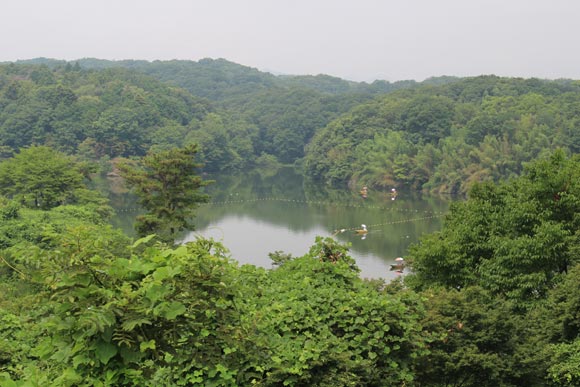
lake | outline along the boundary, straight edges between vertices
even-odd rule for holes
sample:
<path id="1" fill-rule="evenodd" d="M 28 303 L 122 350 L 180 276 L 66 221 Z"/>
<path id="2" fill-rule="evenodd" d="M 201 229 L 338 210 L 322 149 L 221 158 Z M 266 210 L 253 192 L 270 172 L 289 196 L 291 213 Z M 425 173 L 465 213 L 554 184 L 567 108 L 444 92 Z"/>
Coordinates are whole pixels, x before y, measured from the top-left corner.
<path id="1" fill-rule="evenodd" d="M 209 187 L 212 203 L 201 206 L 195 221 L 197 230 L 184 236 L 183 241 L 193 240 L 197 235 L 218 239 L 230 250 L 232 257 L 242 264 L 248 263 L 269 268 L 271 263 L 268 253 L 280 251 L 297 256 L 305 255 L 314 243 L 316 236 L 334 236 L 338 241 L 351 244 L 351 254 L 361 270 L 361 277 L 391 279 L 401 274 L 389 270 L 396 257 L 404 257 L 410 244 L 418 241 L 421 235 L 439 230 L 442 223 L 442 215 L 448 210 L 449 202 L 438 198 L 398 193 L 396 200 L 392 200 L 390 193 L 369 191 L 367 198 L 363 199 L 358 193 L 347 190 L 331 190 L 305 183 L 303 178 L 291 168 L 284 168 L 273 174 L 261 174 L 257 172 L 239 176 L 215 177 L 217 183 Z M 368 226 L 368 235 L 357 235 L 354 230 L 361 228 L 361 224 Z"/>
<path id="2" fill-rule="evenodd" d="M 251 264 L 271 268 L 271 261 L 268 254 L 277 251 L 299 256 L 306 254 L 317 236 L 332 236 L 341 242 L 351 244 L 350 252 L 361 270 L 361 277 L 393 279 L 402 274 L 390 270 L 390 264 L 395 263 L 395 258 L 404 257 L 410 244 L 416 242 L 424 234 L 441 229 L 443 215 L 448 209 L 450 202 L 442 199 L 399 192 L 394 201 L 389 193 L 370 191 L 364 200 L 358 192 L 346 190 L 330 190 L 313 184 L 309 184 L 291 168 L 283 168 L 275 172 L 265 173 L 255 172 L 233 176 L 210 177 L 217 182 L 207 187 L 212 201 L 201 206 L 195 219 L 196 230 L 186 233 L 181 239 L 184 243 L 200 236 L 220 241 L 230 250 L 231 256 L 241 264 Z M 125 229 L 132 223 L 135 213 L 120 213 L 114 223 Z M 369 229 L 366 235 L 357 235 L 354 230 L 361 228 L 362 223 Z"/>

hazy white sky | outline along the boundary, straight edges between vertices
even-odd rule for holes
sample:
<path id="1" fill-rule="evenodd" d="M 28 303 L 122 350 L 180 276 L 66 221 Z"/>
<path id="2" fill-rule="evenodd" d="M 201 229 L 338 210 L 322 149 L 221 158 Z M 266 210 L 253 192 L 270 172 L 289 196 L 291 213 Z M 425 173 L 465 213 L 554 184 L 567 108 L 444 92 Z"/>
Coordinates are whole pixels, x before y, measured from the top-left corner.
<path id="1" fill-rule="evenodd" d="M 429 76 L 448 75 L 464 76 L 486 74 L 507 76 L 580 79 L 580 1 L 575 0 L 7 0 L 0 5 L 0 61 L 45 57 L 70 60 L 88 57 L 107 59 L 139 59 L 152 60 L 221 58 L 263 70 L 291 74 L 327 74 L 354 80 L 386 79 L 392 81 L 403 79 L 421 80 Z"/>

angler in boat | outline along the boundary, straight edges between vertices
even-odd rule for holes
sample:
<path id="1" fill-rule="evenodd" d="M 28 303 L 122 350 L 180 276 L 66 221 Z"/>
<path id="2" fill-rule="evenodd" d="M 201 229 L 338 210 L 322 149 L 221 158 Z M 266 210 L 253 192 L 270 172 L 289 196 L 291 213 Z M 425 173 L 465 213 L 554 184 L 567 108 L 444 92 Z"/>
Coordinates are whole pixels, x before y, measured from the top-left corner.
<path id="1" fill-rule="evenodd" d="M 368 188 L 367 186 L 363 186 L 361 190 L 360 189 L 360 194 L 363 199 L 366 199 L 368 196 Z"/>
<path id="2" fill-rule="evenodd" d="M 367 226 L 365 224 L 361 224 L 361 229 L 359 229 L 355 230 L 355 233 L 358 234 L 366 234 L 368 233 Z"/>
<path id="3" fill-rule="evenodd" d="M 403 258 L 401 257 L 397 257 L 394 264 L 390 264 L 390 270 L 394 270 L 402 272 L 405 267 L 405 262 Z"/>

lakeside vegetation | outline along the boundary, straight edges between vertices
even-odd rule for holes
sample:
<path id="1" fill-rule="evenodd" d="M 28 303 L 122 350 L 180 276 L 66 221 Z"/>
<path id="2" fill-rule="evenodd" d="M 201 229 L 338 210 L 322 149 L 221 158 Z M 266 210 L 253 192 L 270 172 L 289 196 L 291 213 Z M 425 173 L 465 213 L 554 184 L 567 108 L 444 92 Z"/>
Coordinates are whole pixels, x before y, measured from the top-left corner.
<path id="1" fill-rule="evenodd" d="M 78 62 L 45 61 L 41 64 L 0 64 L 0 361 L 0 384 L 11 387 L 50 386 L 569 386 L 580 384 L 580 265 L 580 122 L 578 118 L 580 84 L 576 81 L 544 81 L 491 77 L 433 79 L 426 83 L 358 84 L 327 77 L 276 77 L 224 61 L 152 63 Z M 326 183 L 466 193 L 468 198 L 453 205 L 440 232 L 427 236 L 411 248 L 407 259 L 414 273 L 391 283 L 361 279 L 347 247 L 330 238 L 319 238 L 302 258 L 273 253 L 277 267 L 270 270 L 236 263 L 222 244 L 203 238 L 179 247 L 172 244 L 173 231 L 189 225 L 191 206 L 203 201 L 201 174 L 208 171 L 243 170 L 259 164 L 302 164 L 310 178 Z M 107 224 L 112 211 L 103 195 L 86 187 L 93 173 L 106 173 L 114 168 L 138 189 L 148 214 L 140 223 L 142 238 L 135 241 Z M 166 178 L 176 180 L 194 195 L 188 200 L 156 183 Z M 204 74 L 229 75 L 228 82 Z"/>
<path id="2" fill-rule="evenodd" d="M 576 154 L 580 149 L 580 138 L 578 134 L 578 101 L 580 97 L 580 83 L 567 81 L 551 82 L 529 79 L 509 79 L 492 76 L 482 76 L 433 87 L 423 87 L 400 91 L 358 106 L 320 130 L 308 146 L 305 161 L 306 173 L 315 179 L 335 185 L 348 183 L 386 188 L 397 186 L 442 193 L 465 194 L 474 182 L 485 181 L 495 182 L 517 176 L 522 172 L 524 163 L 549 154 L 556 149 L 563 149 Z"/>

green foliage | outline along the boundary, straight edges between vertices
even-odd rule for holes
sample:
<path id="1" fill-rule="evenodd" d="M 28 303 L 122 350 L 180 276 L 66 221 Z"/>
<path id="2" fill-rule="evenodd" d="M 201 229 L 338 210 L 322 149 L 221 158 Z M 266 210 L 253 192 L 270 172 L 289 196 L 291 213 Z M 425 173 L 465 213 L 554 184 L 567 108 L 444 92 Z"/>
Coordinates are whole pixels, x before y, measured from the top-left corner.
<path id="1" fill-rule="evenodd" d="M 33 352 L 41 361 L 51 365 L 48 372 L 54 386 L 76 385 L 80 386 L 107 385 L 147 386 L 164 385 L 200 385 L 233 386 L 243 365 L 244 331 L 239 324 L 240 317 L 234 302 L 235 288 L 229 285 L 233 280 L 232 272 L 235 268 L 225 256 L 223 247 L 212 241 L 201 240 L 174 250 L 151 247 L 143 249 L 136 244 L 134 254 L 129 258 L 112 258 L 96 255 L 88 255 L 71 260 L 39 281 L 49 293 L 51 312 L 40 321 L 44 337 Z"/>
<path id="2" fill-rule="evenodd" d="M 529 351 L 536 356 L 529 356 L 535 360 L 548 370 L 548 378 L 552 379 L 555 385 L 573 385 L 578 382 L 577 364 L 576 360 L 579 355 L 578 341 L 580 337 L 580 276 L 580 265 L 577 264 L 570 269 L 565 277 L 550 292 L 547 301 L 531 313 L 529 318 L 532 326 L 531 333 L 535 338 L 536 346 Z M 538 347 L 544 349 L 539 353 L 535 353 Z"/>
<path id="3" fill-rule="evenodd" d="M 138 218 L 136 227 L 140 235 L 144 236 L 153 233 L 159 233 L 163 240 L 173 241 L 177 232 L 192 227 L 191 219 L 195 213 L 195 209 L 199 204 L 208 201 L 208 196 L 200 192 L 200 189 L 210 183 L 210 181 L 204 181 L 196 174 L 196 170 L 200 165 L 195 162 L 195 156 L 197 152 L 197 145 L 190 145 L 184 148 L 177 148 L 166 151 L 150 152 L 143 158 L 136 162 L 126 161 L 119 163 L 118 167 L 127 184 L 132 187 L 139 198 L 139 204 L 149 212 Z"/>
<path id="4" fill-rule="evenodd" d="M 253 142 L 256 155 L 264 153 L 274 155 L 283 163 L 291 163 L 304 156 L 304 146 L 309 142 L 313 135 L 341 113 L 345 112 L 353 106 L 370 97 L 350 96 L 329 96 L 311 90 L 299 89 L 273 89 L 254 94 L 252 100 L 245 95 L 243 99 L 231 101 L 227 105 L 228 109 L 240 115 L 259 129 L 259 137 Z"/>
<path id="5" fill-rule="evenodd" d="M 551 347 L 552 364 L 548 370 L 548 377 L 554 386 L 577 386 L 580 382 L 580 340 L 577 340 L 569 344 L 565 343 L 558 344 Z"/>
<path id="6" fill-rule="evenodd" d="M 435 285 L 440 285 L 450 288 L 462 288 L 472 285 L 478 285 L 497 295 L 501 295 L 513 300 L 523 307 L 534 301 L 544 299 L 549 291 L 578 259 L 577 249 L 580 224 L 577 215 L 580 210 L 580 161 L 578 157 L 566 158 L 563 152 L 557 152 L 548 159 L 538 161 L 527 166 L 526 172 L 522 177 L 496 187 L 490 184 L 475 185 L 472 189 L 468 200 L 453 206 L 442 231 L 423 239 L 421 243 L 412 247 L 410 260 L 416 277 L 415 285 L 419 288 Z"/>
<path id="7" fill-rule="evenodd" d="M 308 145 L 305 156 L 306 173 L 312 178 L 334 185 L 355 185 L 359 183 L 382 188 L 388 185 L 394 185 L 446 193 L 466 193 L 475 182 L 489 181 L 496 182 L 519 175 L 522 171 L 522 165 L 560 147 L 576 153 L 577 111 L 571 105 L 572 101 L 578 101 L 580 91 L 576 85 L 567 83 L 491 77 L 476 77 L 436 86 L 426 86 L 395 92 L 376 100 L 361 104 L 318 131 Z M 386 145 L 393 141 L 397 144 Z"/>
<path id="8" fill-rule="evenodd" d="M 84 68 L 98 69 L 120 67 L 139 70 L 161 80 L 178 85 L 194 94 L 213 101 L 222 101 L 226 102 L 235 101 L 263 91 L 276 89 L 280 90 L 299 89 L 327 94 L 370 94 L 387 93 L 397 89 L 407 88 L 417 85 L 415 81 L 400 81 L 392 83 L 385 81 L 376 81 L 371 84 L 349 81 L 327 75 L 305 76 L 274 75 L 269 73 L 221 59 L 204 58 L 196 62 L 180 60 L 147 62 L 131 60 L 119 61 L 108 61 L 88 58 L 77 61 Z M 446 83 L 456 81 L 451 77 L 442 77 L 426 80 L 425 84 Z"/>
<path id="9" fill-rule="evenodd" d="M 49 385 L 57 377 L 46 370 L 46 364 L 39 360 L 34 348 L 46 337 L 42 321 L 54 311 L 50 295 L 51 287 L 45 284 L 64 272 L 77 270 L 84 267 L 98 257 L 109 259 L 114 256 L 122 257 L 128 254 L 127 246 L 128 238 L 104 223 L 104 219 L 90 206 L 73 206 L 57 207 L 47 211 L 21 208 L 13 201 L 3 200 L 0 206 L 0 212 L 12 214 L 16 208 L 18 216 L 6 217 L 0 224 L 0 318 L 2 322 L 0 330 L 0 379 L 5 386 L 11 378 L 26 379 L 27 383 L 15 385 L 34 386 Z M 98 266 L 90 268 L 98 273 Z"/>
<path id="10" fill-rule="evenodd" d="M 275 156 L 268 154 L 264 153 L 257 158 L 256 157 L 255 164 L 258 170 L 277 170 L 282 166 Z"/>
<path id="11" fill-rule="evenodd" d="M 331 238 L 318 238 L 309 253 L 303 257 L 291 259 L 269 273 L 269 282 L 263 288 L 258 307 L 253 312 L 253 319 L 260 334 L 257 338 L 260 350 L 264 353 L 261 367 L 264 371 L 264 377 L 258 385 L 271 386 L 275 385 L 308 386 L 398 385 L 412 382 L 413 376 L 411 368 L 412 359 L 424 350 L 418 322 L 422 312 L 417 299 L 404 302 L 396 296 L 381 293 L 358 278 L 358 270 L 344 248 Z"/>
<path id="12" fill-rule="evenodd" d="M 198 143 L 208 173 L 249 167 L 262 154 L 272 155 L 286 165 L 306 158 L 305 168 L 311 177 L 333 184 L 355 183 L 360 180 L 379 186 L 385 179 L 376 179 L 377 169 L 396 184 L 433 191 L 465 193 L 474 182 L 500 179 L 517 175 L 522 171 L 522 164 L 558 147 L 575 152 L 580 149 L 577 114 L 578 84 L 568 81 L 542 81 L 535 79 L 514 79 L 485 76 L 463 79 L 443 77 L 418 83 L 412 81 L 360 83 L 346 81 L 322 75 L 313 77 L 276 76 L 223 60 L 179 61 L 105 61 L 86 59 L 74 64 L 48 60 L 29 61 L 40 65 L 24 64 L 0 66 L 0 107 L 0 146 L 16 149 L 34 144 L 45 144 L 70 153 L 78 152 L 91 157 L 141 156 L 153 146 L 158 150 Z M 365 140 L 387 136 L 392 131 L 401 132 L 406 146 L 366 172 L 361 172 L 368 160 L 383 159 L 380 148 L 368 150 Z M 198 97 L 212 99 L 213 106 Z M 376 94 L 389 94 L 378 99 Z"/>
<path id="13" fill-rule="evenodd" d="M 345 248 L 331 239 L 319 238 L 306 256 L 289 260 L 276 270 L 267 271 L 250 266 L 239 267 L 230 260 L 224 247 L 215 241 L 202 239 L 174 249 L 151 244 L 151 236 L 135 242 L 130 255 L 111 251 L 111 243 L 101 239 L 104 234 L 83 226 L 53 235 L 52 248 L 15 250 L 11 254 L 11 263 L 36 292 L 28 293 L 28 309 L 18 309 L 10 302 L 16 288 L 0 299 L 0 317 L 3 322 L 0 337 L 9 338 L 1 348 L 0 379 L 4 385 L 24 385 L 83 386 L 119 385 L 130 386 L 184 385 L 195 386 L 286 385 L 339 386 L 413 383 L 413 359 L 425 352 L 419 319 L 424 315 L 418 297 L 382 293 L 377 285 L 363 282 Z M 95 235 L 102 236 L 95 243 L 89 242 Z M 1 309 L 6 304 L 11 305 L 11 310 Z"/>
<path id="14" fill-rule="evenodd" d="M 272 265 L 277 266 L 283 265 L 285 263 L 293 259 L 293 257 L 291 254 L 285 253 L 282 251 L 276 251 L 272 253 L 267 254 L 272 261 Z"/>
<path id="15" fill-rule="evenodd" d="M 524 371 L 522 366 L 518 364 L 515 355 L 519 341 L 519 323 L 507 304 L 500 299 L 495 299 L 480 288 L 472 287 L 460 291 L 454 290 L 430 289 L 425 292 L 427 309 L 427 313 L 422 323 L 425 330 L 433 333 L 433 338 L 429 345 L 429 353 L 419 358 L 416 369 L 418 385 L 456 386 L 468 385 L 493 386 L 525 385 L 515 382 Z"/>
<path id="16" fill-rule="evenodd" d="M 0 386 L 370 386 L 401 385 L 570 386 L 579 384 L 579 356 L 580 159 L 565 155 L 580 150 L 578 110 L 579 83 L 486 77 L 428 79 L 420 88 L 413 82 L 360 84 L 327 77 L 278 77 L 221 60 L 155 62 L 133 61 L 112 62 L 87 59 L 75 64 L 40 59 L 40 65 L 0 65 L 0 191 L 0 264 Z M 206 171 L 236 170 L 260 164 L 265 193 L 277 191 L 268 185 L 268 169 L 282 163 L 304 164 L 311 178 L 334 184 L 359 183 L 387 189 L 395 185 L 441 192 L 470 192 L 468 201 L 454 204 L 442 231 L 421 240 L 407 258 L 415 273 L 391 284 L 362 281 L 347 247 L 330 238 L 317 238 L 309 253 L 299 258 L 277 251 L 269 255 L 278 267 L 271 270 L 234 264 L 223 245 L 205 238 L 174 249 L 154 242 L 153 234 L 129 246 L 128 238 L 104 223 L 111 211 L 105 200 L 82 184 L 96 169 L 53 150 L 76 153 L 85 161 L 149 154 L 141 160 L 121 165 L 127 181 L 136 188 L 148 213 L 140 219 L 141 235 L 159 232 L 164 240 L 173 240 L 176 231 L 189 225 L 196 205 L 208 199 L 199 190 L 208 183 L 194 173 L 202 160 Z M 220 110 L 174 86 L 167 86 L 136 70 L 182 86 L 194 94 L 212 99 Z M 524 172 L 523 176 L 498 186 L 491 183 Z M 390 95 L 371 100 L 378 94 L 404 89 Z M 294 189 L 290 178 L 282 191 Z"/>
<path id="17" fill-rule="evenodd" d="M 83 203 L 94 202 L 104 206 L 97 196 L 84 194 L 82 164 L 76 163 L 72 158 L 45 146 L 35 146 L 22 150 L 12 158 L 0 163 L 0 193 L 16 200 L 28 207 L 46 209 L 68 203 Z"/>
<path id="18" fill-rule="evenodd" d="M 0 220 L 7 221 L 11 219 L 15 219 L 19 218 L 20 214 L 20 206 L 18 203 L 9 200 L 3 197 L 0 197 Z"/>
<path id="19" fill-rule="evenodd" d="M 204 119 L 191 125 L 192 130 L 187 135 L 184 140 L 186 144 L 190 144 L 194 143 L 198 145 L 199 152 L 198 159 L 203 162 L 203 169 L 208 172 L 233 171 L 244 169 L 251 165 L 255 157 L 255 149 L 258 139 L 258 128 L 248 124 L 242 120 L 238 120 L 213 113 L 209 113 Z"/>
<path id="20" fill-rule="evenodd" d="M 189 136 L 189 142 L 197 142 L 201 147 L 201 151 L 211 153 L 206 158 L 205 167 L 211 172 L 229 170 L 232 166 L 230 156 L 238 154 L 242 159 L 235 160 L 234 167 L 241 168 L 263 153 L 271 154 L 284 163 L 292 163 L 304 156 L 304 144 L 309 142 L 314 133 L 340 114 L 378 94 L 416 85 L 414 81 L 389 82 L 377 81 L 372 84 L 353 82 L 323 75 L 313 76 L 276 76 L 220 59 L 203 59 L 197 62 L 189 61 L 108 61 L 93 59 L 84 59 L 74 63 L 85 69 L 94 69 L 103 74 L 128 75 L 117 68 L 123 68 L 147 74 L 171 85 L 178 85 L 194 95 L 211 100 L 225 110 L 218 114 L 227 123 L 226 130 L 227 146 L 218 150 L 206 149 L 206 144 L 211 145 L 224 136 L 215 137 L 216 133 L 206 133 L 198 130 L 197 120 L 204 120 L 203 113 L 187 120 L 187 111 L 174 96 L 176 90 L 170 90 L 171 95 L 155 100 L 161 111 L 156 112 L 149 102 L 149 95 L 142 92 L 143 76 L 135 85 L 136 76 L 131 77 L 131 84 L 122 91 L 131 88 L 130 97 L 137 96 L 137 101 L 124 100 L 112 95 L 107 96 L 106 103 L 114 102 L 121 107 L 131 109 L 126 119 L 120 122 L 123 134 L 138 134 L 147 139 L 150 133 L 152 144 L 163 147 L 182 146 L 184 137 Z M 125 136 L 103 136 L 110 131 L 110 124 L 118 120 L 106 119 L 95 125 L 95 135 L 100 135 L 99 144 L 106 147 L 98 150 L 113 156 L 139 150 L 135 141 L 127 141 Z M 170 124 L 171 134 L 165 131 L 168 125 L 163 122 L 154 129 L 134 126 L 135 120 L 130 118 L 136 109 L 138 118 L 147 115 L 158 119 L 160 115 L 180 125 L 190 122 L 193 133 L 188 133 L 181 128 Z M 44 72 L 48 71 L 46 66 L 58 69 L 67 67 L 63 62 L 46 60 L 34 60 L 27 63 L 42 64 Z M 200 108 L 203 102 L 195 100 L 194 111 L 211 110 L 206 107 Z M 226 155 L 227 165 L 213 163 Z M 444 83 L 454 80 L 439 79 L 431 82 Z M 77 77 L 86 71 L 73 72 Z M 112 90 L 122 93 L 116 85 Z"/>
<path id="21" fill-rule="evenodd" d="M 154 142 L 172 146 L 182 146 L 190 121 L 201 119 L 210 109 L 208 104 L 180 89 L 164 85 L 150 77 L 123 69 L 92 71 L 67 69 L 63 66 L 50 69 L 45 66 L 13 65 L 13 72 L 4 64 L 0 69 L 0 77 L 5 76 L 11 81 L 7 84 L 0 83 L 0 146 L 16 149 L 32 145 L 46 145 L 70 153 L 76 152 L 80 144 L 84 144 L 84 154 L 92 153 L 93 157 L 143 155 Z M 170 125 L 179 126 L 180 132 L 177 136 L 162 138 L 157 134 L 160 129 Z"/>
<path id="22" fill-rule="evenodd" d="M 35 386 L 40 386 L 39 380 L 48 384 L 48 379 L 46 375 L 39 376 L 36 378 L 31 377 L 28 384 L 12 381 L 12 375 L 17 375 L 26 372 L 27 368 L 31 363 L 32 358 L 31 353 L 35 345 L 40 333 L 33 320 L 34 317 L 39 317 L 33 313 L 29 314 L 23 313 L 21 315 L 0 307 L 0 385 L 5 386 L 18 386 L 22 385 Z M 22 297 L 21 301 L 32 303 L 39 301 L 29 297 Z"/>

